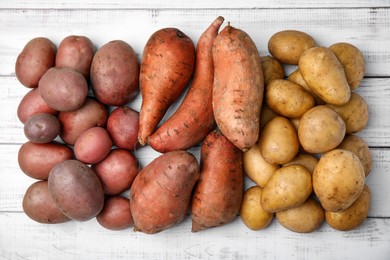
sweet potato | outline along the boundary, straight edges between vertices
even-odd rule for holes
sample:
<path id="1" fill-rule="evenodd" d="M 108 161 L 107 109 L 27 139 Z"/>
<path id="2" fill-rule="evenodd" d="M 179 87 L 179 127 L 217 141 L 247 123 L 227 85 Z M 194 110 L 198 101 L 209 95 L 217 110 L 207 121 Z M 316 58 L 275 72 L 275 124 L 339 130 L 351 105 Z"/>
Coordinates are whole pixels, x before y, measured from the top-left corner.
<path id="1" fill-rule="evenodd" d="M 151 135 L 171 104 L 180 96 L 193 74 L 195 65 L 195 48 L 193 42 L 186 34 L 175 28 L 165 28 L 155 32 L 148 40 L 144 49 L 140 69 L 140 87 L 142 98 L 142 103 L 140 113 L 140 123 L 138 135 L 138 140 L 141 145 L 145 145 L 149 136 Z"/>
<path id="2" fill-rule="evenodd" d="M 233 145 L 218 129 L 206 136 L 201 148 L 201 172 L 199 180 L 194 190 L 191 209 L 192 225 L 192 232 L 196 232 L 205 229 L 223 225 L 232 221 L 238 216 L 242 200 L 244 187 L 243 178 L 242 151 Z"/>
<path id="3" fill-rule="evenodd" d="M 214 71 L 212 56 L 212 47 L 214 40 L 218 34 L 218 31 L 224 20 L 224 18 L 220 16 L 213 22 L 201 36 L 197 44 L 196 57 L 196 66 L 193 81 L 183 101 L 177 110 L 154 134 L 149 137 L 148 142 L 152 148 L 160 152 L 165 152 L 182 149 L 185 150 L 193 146 L 203 140 L 207 134 L 211 131 L 215 124 L 212 105 L 212 94 Z"/>
<path id="4" fill-rule="evenodd" d="M 135 179 L 130 190 L 130 209 L 133 217 L 135 230 L 151 234 L 159 232 L 171 227 L 183 221 L 185 217 L 190 204 L 191 194 L 194 186 L 199 177 L 199 166 L 195 157 L 187 151 L 179 150 L 166 153 L 158 157 L 142 169 Z"/>
<path id="5" fill-rule="evenodd" d="M 214 42 L 213 51 L 214 71 L 213 104 L 214 116 L 217 124 L 222 133 L 236 146 L 243 151 L 249 150 L 257 141 L 259 132 L 259 118 L 263 98 L 264 86 L 264 79 L 260 57 L 255 44 L 247 33 L 241 30 L 228 25 L 219 33 Z"/>

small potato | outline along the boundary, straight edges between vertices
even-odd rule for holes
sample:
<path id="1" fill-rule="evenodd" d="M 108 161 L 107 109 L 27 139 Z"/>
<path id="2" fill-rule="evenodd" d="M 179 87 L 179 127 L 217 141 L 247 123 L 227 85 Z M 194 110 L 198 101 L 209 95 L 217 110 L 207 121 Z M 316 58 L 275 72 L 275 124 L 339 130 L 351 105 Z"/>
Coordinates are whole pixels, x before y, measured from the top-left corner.
<path id="1" fill-rule="evenodd" d="M 76 158 L 82 162 L 89 164 L 94 164 L 99 162 L 103 160 L 110 153 L 112 146 L 112 141 L 108 133 L 104 128 L 100 127 L 92 127 L 80 135 L 76 141 L 74 147 L 74 151 Z"/>
<path id="2" fill-rule="evenodd" d="M 264 103 L 263 101 L 260 117 L 260 129 L 261 129 L 272 119 L 278 115 L 276 112 L 269 108 L 265 101 Z"/>
<path id="3" fill-rule="evenodd" d="M 272 213 L 293 208 L 303 204 L 312 192 L 312 180 L 310 172 L 302 165 L 290 165 L 282 167 L 274 172 L 263 189 L 261 199 L 261 206 L 266 211 Z"/>
<path id="4" fill-rule="evenodd" d="M 372 168 L 372 157 L 368 144 L 361 137 L 354 135 L 346 135 L 344 139 L 340 145 L 336 148 L 347 150 L 353 152 L 360 160 L 364 169 L 365 174 L 366 178 L 369 174 Z"/>
<path id="5" fill-rule="evenodd" d="M 324 209 L 312 198 L 308 198 L 303 204 L 297 207 L 282 211 L 276 213 L 276 217 L 278 221 L 282 226 L 291 231 L 301 233 L 309 233 L 314 231 L 318 229 L 325 218 Z"/>
<path id="6" fill-rule="evenodd" d="M 44 74 L 39 82 L 39 86 L 38 90 L 43 100 L 52 108 L 59 111 L 71 111 L 76 109 L 82 106 L 87 96 L 88 92 L 88 85 L 86 80 L 82 74 L 74 69 L 53 67 Z"/>
<path id="7" fill-rule="evenodd" d="M 346 127 L 344 122 L 340 116 L 332 109 L 324 105 L 320 105 L 312 108 L 303 115 L 299 123 L 298 132 L 299 141 L 306 152 L 313 153 L 321 153 L 329 151 L 338 146 L 342 141 L 346 132 Z"/>
<path id="8" fill-rule="evenodd" d="M 118 195 L 128 189 L 129 189 L 134 179 L 139 172 L 139 164 L 136 158 L 133 154 L 126 150 L 122 149 L 113 149 L 107 157 L 100 162 L 91 166 L 91 167 L 99 178 L 102 184 L 104 191 L 105 195 Z"/>
<path id="9" fill-rule="evenodd" d="M 25 213 L 28 217 L 35 221 L 46 224 L 52 224 L 61 223 L 71 220 L 61 212 L 53 200 L 48 190 L 48 181 L 38 181 L 29 186 L 23 198 L 22 206 Z"/>
<path id="10" fill-rule="evenodd" d="M 99 224 L 105 228 L 111 230 L 124 230 L 134 225 L 133 220 L 131 215 L 129 199 L 119 196 L 113 196 L 105 199 L 104 206 L 101 212 L 97 216 L 96 218 Z"/>
<path id="11" fill-rule="evenodd" d="M 346 127 L 346 134 L 352 134 L 358 132 L 364 129 L 368 123 L 369 117 L 368 106 L 366 102 L 363 97 L 358 94 L 359 93 L 352 92 L 350 100 L 346 104 L 339 106 L 331 105 L 327 105 L 330 107 L 342 118 L 345 123 Z"/>
<path id="12" fill-rule="evenodd" d="M 284 69 L 282 65 L 278 60 L 273 57 L 268 55 L 269 56 L 262 56 L 261 58 L 261 62 L 263 71 L 264 81 L 264 86 L 267 86 L 272 80 L 277 79 L 282 79 L 286 76 L 285 75 Z"/>
<path id="13" fill-rule="evenodd" d="M 292 124 L 294 127 L 296 131 L 298 131 L 300 120 L 300 118 L 291 118 L 289 119 Z"/>
<path id="14" fill-rule="evenodd" d="M 299 153 L 293 160 L 288 163 L 284 164 L 283 166 L 291 165 L 294 164 L 298 164 L 303 166 L 307 169 L 308 169 L 311 174 L 312 174 L 318 162 L 318 160 L 316 157 L 311 154 L 303 153 Z"/>
<path id="15" fill-rule="evenodd" d="M 262 188 L 257 186 L 253 186 L 244 192 L 243 198 L 240 211 L 240 215 L 241 219 L 246 226 L 252 230 L 260 230 L 266 228 L 271 222 L 273 220 L 274 214 L 266 211 L 262 209 L 260 201 L 261 199 Z"/>
<path id="16" fill-rule="evenodd" d="M 313 173 L 313 185 L 314 191 L 324 209 L 328 211 L 336 212 L 344 210 L 354 203 L 355 201 L 360 195 L 363 189 L 365 181 L 365 175 L 363 167 L 358 157 L 353 153 L 349 151 L 341 149 L 335 149 L 322 155 Z"/>
<path id="17" fill-rule="evenodd" d="M 351 206 L 344 210 L 337 212 L 326 211 L 325 216 L 326 222 L 333 228 L 337 230 L 344 231 L 352 230 L 356 228 L 364 222 L 367 218 L 370 206 L 370 188 L 365 184 L 363 190 L 361 194 Z"/>
<path id="18" fill-rule="evenodd" d="M 325 102 L 314 93 L 307 84 L 301 74 L 298 68 L 288 76 L 287 80 L 288 80 L 301 86 L 307 91 L 314 97 L 315 103 L 317 105 L 323 105 Z"/>
<path id="19" fill-rule="evenodd" d="M 269 83 L 266 89 L 265 99 L 268 106 L 273 110 L 279 114 L 286 117 L 293 118 L 299 118 L 307 111 L 315 105 L 315 101 L 313 96 L 301 86 L 287 80 L 281 79 L 276 79 Z"/>
<path id="20" fill-rule="evenodd" d="M 349 43 L 339 42 L 341 43 L 336 43 L 330 46 L 329 49 L 332 50 L 342 65 L 346 75 L 348 83 L 351 89 L 352 90 L 358 87 L 365 74 L 365 62 L 364 57 L 360 50 L 355 46 Z"/>
<path id="21" fill-rule="evenodd" d="M 255 144 L 251 149 L 243 153 L 243 165 L 246 176 L 254 182 L 260 187 L 264 187 L 270 177 L 276 170 L 280 168 L 280 166 L 276 164 L 271 164 L 266 161 L 261 155 L 259 145 Z"/>
<path id="22" fill-rule="evenodd" d="M 47 143 L 52 141 L 59 135 L 60 131 L 60 124 L 58 119 L 54 115 L 46 113 L 41 113 L 32 116 L 28 119 L 24 125 L 24 133 L 27 138 L 31 141 L 35 143 Z"/>
<path id="23" fill-rule="evenodd" d="M 134 110 L 127 106 L 121 106 L 114 109 L 111 113 L 108 118 L 107 125 L 107 130 L 115 145 L 120 148 L 131 150 L 135 150 L 136 146 L 138 142 L 139 118 L 139 112 Z"/>
<path id="24" fill-rule="evenodd" d="M 18 154 L 18 163 L 21 170 L 28 176 L 35 179 L 43 180 L 47 179 L 51 169 L 57 164 L 62 161 L 70 159 L 73 157 L 73 153 L 72 149 L 65 145 L 60 144 L 55 142 L 40 144 L 34 143 L 29 141 L 24 144 L 20 147 Z"/>
<path id="25" fill-rule="evenodd" d="M 270 164 L 281 164 L 286 163 L 293 159 L 297 154 L 299 150 L 299 144 L 297 134 L 292 124 L 289 120 L 281 116 L 279 116 L 274 118 L 266 124 L 260 134 L 259 141 L 258 141 L 262 157 Z"/>
<path id="26" fill-rule="evenodd" d="M 15 74 L 20 83 L 29 88 L 34 88 L 38 87 L 38 83 L 43 74 L 48 70 L 55 65 L 56 47 L 52 41 L 46 38 L 42 37 L 38 37 L 29 41 L 25 46 L 20 54 L 18 55 L 15 66 Z"/>
<path id="27" fill-rule="evenodd" d="M 286 30 L 275 33 L 269 40 L 268 45 L 268 49 L 271 54 L 281 62 L 287 64 L 297 65 L 299 61 L 300 56 L 304 51 L 317 45 L 316 41 L 309 35 L 307 33 L 295 30 Z"/>

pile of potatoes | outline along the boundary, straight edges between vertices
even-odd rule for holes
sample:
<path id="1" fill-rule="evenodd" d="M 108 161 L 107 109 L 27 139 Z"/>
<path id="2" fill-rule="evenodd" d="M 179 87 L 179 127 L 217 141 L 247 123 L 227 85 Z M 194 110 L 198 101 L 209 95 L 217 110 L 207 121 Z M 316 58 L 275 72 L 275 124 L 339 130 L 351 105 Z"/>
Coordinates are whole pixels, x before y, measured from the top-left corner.
<path id="1" fill-rule="evenodd" d="M 368 214 L 370 202 L 370 191 L 364 180 L 371 170 L 371 155 L 367 143 L 360 137 L 355 134 L 365 128 L 368 122 L 368 108 L 364 98 L 354 91 L 359 85 L 364 75 L 365 65 L 363 56 L 359 49 L 348 43 L 336 43 L 328 47 L 321 46 L 309 35 L 301 31 L 287 30 L 276 33 L 269 39 L 268 48 L 271 55 L 262 58 L 265 82 L 264 99 L 260 121 L 261 129 L 257 144 L 244 154 L 244 169 L 247 176 L 257 185 L 245 191 L 240 214 L 242 220 L 250 229 L 259 230 L 267 227 L 275 216 L 282 226 L 294 232 L 307 233 L 317 230 L 325 220 L 335 230 L 351 230 L 363 223 Z M 296 69 L 286 78 L 284 69 L 287 64 Z"/>

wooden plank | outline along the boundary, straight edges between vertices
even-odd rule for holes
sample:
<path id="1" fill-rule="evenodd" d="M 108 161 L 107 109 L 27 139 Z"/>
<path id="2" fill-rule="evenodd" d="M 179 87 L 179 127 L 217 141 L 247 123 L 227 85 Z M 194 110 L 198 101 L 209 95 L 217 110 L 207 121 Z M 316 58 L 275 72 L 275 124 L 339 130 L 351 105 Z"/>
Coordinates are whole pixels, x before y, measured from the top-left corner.
<path id="1" fill-rule="evenodd" d="M 188 217 L 183 223 L 155 235 L 150 235 L 134 232 L 130 229 L 119 231 L 110 231 L 103 228 L 93 219 L 86 222 L 70 222 L 53 225 L 43 225 L 29 220 L 24 214 L 16 213 L 0 213 L 0 223 L 2 223 L 2 232 L 0 233 L 1 259 L 103 259 L 240 259 L 316 259 L 320 260 L 337 259 L 387 259 L 390 254 L 390 219 L 368 219 L 356 230 L 345 232 L 335 231 L 325 223 L 315 232 L 307 234 L 299 234 L 286 230 L 274 220 L 268 228 L 260 231 L 252 231 L 246 228 L 239 218 L 225 226 L 202 231 L 197 233 L 190 233 L 191 223 Z"/>
<path id="2" fill-rule="evenodd" d="M 390 13 L 388 8 L 378 8 L 336 9 L 332 8 L 322 9 L 289 9 L 142 9 L 138 10 L 130 9 L 99 10 L 93 9 L 80 10 L 66 9 L 38 9 L 34 10 L 8 9 L 0 9 L 0 37 L 7 40 L 0 43 L 0 54 L 2 58 L 0 62 L 0 75 L 14 75 L 14 64 L 17 56 L 28 41 L 34 37 L 41 36 L 46 36 L 57 44 L 65 37 L 71 34 L 77 34 L 89 36 L 98 47 L 112 39 L 121 39 L 130 43 L 138 54 L 141 54 L 146 41 L 153 32 L 162 27 L 176 26 L 189 35 L 195 42 L 211 21 L 221 14 L 235 26 L 248 32 L 256 43 L 262 55 L 268 54 L 267 44 L 270 37 L 276 32 L 286 29 L 294 29 L 304 31 L 312 35 L 320 45 L 328 46 L 336 42 L 345 41 L 353 44 L 360 48 L 365 56 L 367 65 L 366 76 L 390 76 L 390 63 L 389 38 L 384 36 L 390 35 Z"/>

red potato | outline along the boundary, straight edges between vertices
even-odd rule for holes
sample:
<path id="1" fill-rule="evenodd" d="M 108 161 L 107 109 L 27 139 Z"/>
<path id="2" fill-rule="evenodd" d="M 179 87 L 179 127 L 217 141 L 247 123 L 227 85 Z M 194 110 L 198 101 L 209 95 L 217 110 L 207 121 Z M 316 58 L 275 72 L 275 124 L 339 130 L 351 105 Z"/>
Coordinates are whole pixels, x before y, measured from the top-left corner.
<path id="1" fill-rule="evenodd" d="M 119 196 L 114 196 L 105 199 L 104 206 L 101 212 L 96 217 L 99 224 L 105 228 L 111 230 L 122 230 L 133 226 L 133 220 L 131 214 L 130 208 L 129 199 Z"/>
<path id="2" fill-rule="evenodd" d="M 164 28 L 153 33 L 147 42 L 143 52 L 140 71 L 140 87 L 142 98 L 142 103 L 140 113 L 140 126 L 138 136 L 139 142 L 142 146 L 146 144 L 148 138 L 153 132 L 171 104 L 176 101 L 186 86 L 193 75 L 195 64 L 195 48 L 193 42 L 186 34 L 175 28 Z"/>
<path id="3" fill-rule="evenodd" d="M 15 65 L 15 74 L 20 83 L 29 88 L 34 88 L 38 87 L 38 83 L 43 74 L 49 69 L 55 65 L 56 47 L 52 41 L 46 38 L 42 37 L 38 37 L 29 41 L 25 46 L 22 51 L 18 56 Z"/>
<path id="4" fill-rule="evenodd" d="M 199 177 L 199 166 L 195 157 L 187 151 L 179 150 L 166 153 L 156 158 L 144 168 L 140 172 L 135 179 L 130 189 L 130 208 L 133 218 L 135 231 L 140 231 L 145 233 L 152 234 L 165 230 L 181 222 L 185 219 L 190 202 L 193 188 Z"/>
<path id="5" fill-rule="evenodd" d="M 29 118 L 24 125 L 24 133 L 27 138 L 31 141 L 37 143 L 47 143 L 52 141 L 59 135 L 60 131 L 60 125 L 59 121 L 57 117 L 51 114 L 45 113 L 40 113 L 35 115 L 34 115 Z"/>
<path id="6" fill-rule="evenodd" d="M 218 34 L 218 31 L 224 20 L 224 17 L 218 17 L 201 36 L 197 44 L 196 57 L 196 66 L 193 81 L 183 101 L 177 110 L 166 122 L 161 125 L 159 129 L 148 138 L 148 142 L 153 149 L 162 153 L 177 150 L 186 150 L 203 140 L 207 134 L 211 131 L 215 124 L 212 105 L 212 94 L 214 71 L 214 67 L 212 57 L 212 48 L 214 40 Z"/>
<path id="7" fill-rule="evenodd" d="M 135 150 L 138 141 L 139 119 L 139 113 L 127 106 L 121 106 L 114 109 L 109 116 L 107 122 L 107 130 L 115 145 L 120 148 L 131 150 Z"/>
<path id="8" fill-rule="evenodd" d="M 112 141 L 109 136 L 108 132 L 102 127 L 92 127 L 84 132 L 78 137 L 74 146 L 74 150 L 75 156 L 79 161 L 89 164 L 94 164 L 99 162 L 103 160 L 110 152 L 112 145 Z"/>
<path id="9" fill-rule="evenodd" d="M 99 178 L 102 184 L 104 191 L 105 195 L 117 195 L 121 193 L 130 188 L 133 181 L 139 172 L 140 168 L 138 161 L 134 155 L 128 151 L 124 149 L 113 149 L 107 157 L 100 162 L 91 166 L 91 167 Z"/>
<path id="10" fill-rule="evenodd" d="M 205 229 L 223 225 L 232 221 L 237 217 L 240 210 L 244 190 L 243 167 L 243 158 L 242 151 L 236 147 L 218 130 L 210 133 L 205 139 L 201 148 L 201 172 L 199 180 L 194 190 L 191 209 L 192 225 L 192 232 L 196 232 Z"/>
<path id="11" fill-rule="evenodd" d="M 214 116 L 217 124 L 222 133 L 236 146 L 243 151 L 247 151 L 256 143 L 259 133 L 259 121 L 263 97 L 264 87 L 264 80 L 260 56 L 256 46 L 248 34 L 241 30 L 228 25 L 219 33 L 214 42 L 213 50 L 214 72 L 213 101 L 213 106 Z"/>

